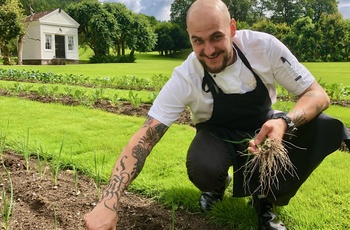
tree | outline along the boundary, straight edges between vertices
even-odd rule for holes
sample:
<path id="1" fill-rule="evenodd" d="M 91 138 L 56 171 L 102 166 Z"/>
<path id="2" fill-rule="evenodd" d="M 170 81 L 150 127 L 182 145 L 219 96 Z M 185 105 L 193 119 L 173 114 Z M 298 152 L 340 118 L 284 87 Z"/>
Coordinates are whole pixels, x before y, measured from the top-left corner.
<path id="1" fill-rule="evenodd" d="M 259 9 L 253 6 L 257 6 L 258 2 L 257 0 L 230 0 L 227 4 L 230 13 L 232 18 L 235 18 L 236 21 L 247 22 L 248 24 L 250 23 L 254 23 L 257 19 L 259 16 Z"/>
<path id="2" fill-rule="evenodd" d="M 170 22 L 162 22 L 158 24 L 155 30 L 155 32 L 157 35 L 158 39 L 157 43 L 155 47 L 155 51 L 157 51 L 161 54 L 160 55 L 168 54 L 171 52 L 169 51 L 173 49 L 173 43 L 172 39 L 170 35 L 171 28 L 173 24 Z"/>
<path id="3" fill-rule="evenodd" d="M 304 14 L 312 19 L 313 23 L 317 23 L 320 19 L 322 13 L 329 14 L 334 14 L 338 12 L 338 1 L 336 0 L 305 0 L 301 2 L 305 11 Z"/>
<path id="4" fill-rule="evenodd" d="M 126 39 L 130 36 L 132 32 L 131 30 L 132 26 L 134 23 L 135 19 L 133 16 L 133 12 L 127 8 L 125 4 L 119 3 L 105 3 L 104 6 L 107 11 L 114 17 L 117 22 L 119 26 L 119 29 L 115 36 L 113 40 L 113 44 L 114 48 L 117 53 L 118 57 L 120 55 L 125 55 L 126 43 Z"/>
<path id="5" fill-rule="evenodd" d="M 4 62 L 5 66 L 11 64 L 10 56 L 11 56 L 10 50 L 10 46 L 14 39 L 15 39 L 20 35 L 22 30 L 23 30 L 23 26 L 20 20 L 23 18 L 23 12 L 20 4 L 18 0 L 0 0 L 0 50 L 2 50 Z"/>
<path id="6" fill-rule="evenodd" d="M 345 20 L 344 25 L 345 32 L 344 41 L 344 51 L 345 61 L 350 61 L 350 19 L 346 19 L 348 20 Z"/>
<path id="7" fill-rule="evenodd" d="M 270 0 L 272 1 L 268 1 L 264 2 L 266 8 L 271 16 L 271 20 L 275 23 L 287 23 L 288 26 L 292 25 L 294 21 L 304 16 L 303 11 L 303 7 L 301 3 L 302 0 Z"/>
<path id="8" fill-rule="evenodd" d="M 181 50 L 182 49 L 191 47 L 188 35 L 186 30 L 182 29 L 179 25 L 175 24 L 173 24 L 170 31 L 170 35 L 172 39 L 173 43 L 173 47 L 172 52 L 176 52 Z"/>
<path id="9" fill-rule="evenodd" d="M 78 4 L 72 5 L 70 7 L 67 11 L 68 14 L 77 21 L 80 25 L 78 32 L 79 32 L 79 40 L 81 45 L 87 45 L 93 50 L 95 55 L 98 56 L 109 55 L 109 50 L 119 30 L 118 24 L 114 16 L 106 10 L 104 9 L 103 5 L 97 2 L 91 1 L 89 2 L 83 2 Z"/>
<path id="10" fill-rule="evenodd" d="M 24 9 L 26 15 L 30 15 L 32 10 L 30 9 L 33 9 L 35 13 L 47 11 L 52 10 L 59 8 L 63 9 L 65 11 L 68 9 L 69 5 L 79 3 L 84 1 L 82 0 L 20 0 L 21 3 Z M 98 2 L 98 0 L 90 0 L 90 2 Z"/>
<path id="11" fill-rule="evenodd" d="M 304 17 L 295 21 L 291 27 L 289 35 L 289 39 L 288 45 L 293 53 L 302 61 L 319 61 L 319 45 L 320 35 L 312 21 L 309 17 Z"/>
<path id="12" fill-rule="evenodd" d="M 129 29 L 133 32 L 130 33 L 130 37 L 126 40 L 126 44 L 131 51 L 129 54 L 133 56 L 135 51 L 144 52 L 150 51 L 153 50 L 157 40 L 157 36 L 154 32 L 153 28 L 150 24 L 147 17 L 141 14 L 139 14 L 134 16 L 135 19 L 133 24 L 131 28 Z"/>
<path id="13" fill-rule="evenodd" d="M 191 5 L 195 0 L 173 0 L 175 1 L 171 4 L 170 22 L 177 24 L 183 29 L 185 30 L 187 29 L 186 22 L 187 11 Z"/>
<path id="14" fill-rule="evenodd" d="M 188 36 L 186 31 L 184 30 L 177 24 L 169 22 L 162 22 L 157 25 L 155 32 L 156 33 L 158 37 L 158 41 L 154 49 L 160 53 L 160 55 L 166 55 L 175 52 L 184 48 L 188 48 L 190 45 Z"/>
<path id="15" fill-rule="evenodd" d="M 345 52 L 346 48 L 345 44 L 347 44 L 350 42 L 343 40 L 347 38 L 346 31 L 347 33 L 347 25 L 345 21 L 340 13 L 329 15 L 323 13 L 320 18 L 319 22 L 317 23 L 318 29 L 322 35 L 320 41 L 319 40 L 320 46 L 320 54 L 323 61 L 341 61 L 347 59 Z"/>
<path id="16" fill-rule="evenodd" d="M 33 20 L 34 16 L 34 12 L 31 6 L 30 5 L 31 12 L 30 16 L 27 17 L 21 21 L 23 24 L 23 28 L 20 34 L 17 42 L 17 52 L 18 58 L 17 63 L 18 65 L 22 65 L 23 63 L 23 54 L 22 56 L 23 51 L 23 47 L 25 40 L 25 36 L 30 25 Z"/>

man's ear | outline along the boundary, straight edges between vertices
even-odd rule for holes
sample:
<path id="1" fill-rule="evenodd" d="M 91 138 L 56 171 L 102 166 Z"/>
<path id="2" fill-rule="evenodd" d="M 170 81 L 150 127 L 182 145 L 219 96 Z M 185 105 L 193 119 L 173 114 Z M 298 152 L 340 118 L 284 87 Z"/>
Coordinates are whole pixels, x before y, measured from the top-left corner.
<path id="1" fill-rule="evenodd" d="M 232 18 L 231 21 L 230 25 L 231 37 L 234 37 L 236 33 L 237 28 L 236 27 L 236 23 L 235 19 Z"/>

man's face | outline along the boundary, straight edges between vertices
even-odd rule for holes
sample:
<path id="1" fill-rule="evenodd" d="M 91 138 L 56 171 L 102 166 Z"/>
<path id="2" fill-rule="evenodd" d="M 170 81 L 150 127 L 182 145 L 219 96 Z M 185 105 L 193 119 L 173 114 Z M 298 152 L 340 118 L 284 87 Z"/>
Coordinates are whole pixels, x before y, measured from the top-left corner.
<path id="1" fill-rule="evenodd" d="M 211 17 L 208 15 L 203 15 L 201 19 L 191 20 L 188 24 L 188 32 L 193 49 L 198 59 L 206 70 L 211 73 L 218 73 L 224 70 L 228 65 L 232 64 L 234 55 L 232 46 L 231 39 L 234 33 L 228 22 L 219 17 Z M 231 24 L 235 22 L 232 20 Z"/>

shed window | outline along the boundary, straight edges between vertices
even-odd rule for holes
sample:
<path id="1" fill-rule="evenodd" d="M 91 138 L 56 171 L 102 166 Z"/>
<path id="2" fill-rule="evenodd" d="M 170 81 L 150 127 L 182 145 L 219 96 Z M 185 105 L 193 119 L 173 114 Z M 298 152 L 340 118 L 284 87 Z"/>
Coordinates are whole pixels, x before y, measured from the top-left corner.
<path id="1" fill-rule="evenodd" d="M 51 50 L 52 48 L 52 35 L 45 35 L 45 49 Z"/>
<path id="2" fill-rule="evenodd" d="M 74 49 L 74 37 L 72 36 L 68 36 L 68 50 L 73 51 Z"/>

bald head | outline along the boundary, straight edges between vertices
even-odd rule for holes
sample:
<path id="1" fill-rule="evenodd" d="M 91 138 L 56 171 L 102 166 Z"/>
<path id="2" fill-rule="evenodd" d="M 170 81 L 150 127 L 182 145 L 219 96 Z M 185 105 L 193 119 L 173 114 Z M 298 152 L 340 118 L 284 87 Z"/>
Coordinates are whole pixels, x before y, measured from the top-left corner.
<path id="1" fill-rule="evenodd" d="M 202 21 L 203 19 L 214 20 L 219 20 L 223 23 L 227 23 L 228 26 L 230 23 L 230 15 L 228 11 L 227 7 L 223 1 L 219 0 L 196 0 L 190 7 L 187 13 L 186 24 L 187 22 L 187 27 L 194 23 Z"/>

